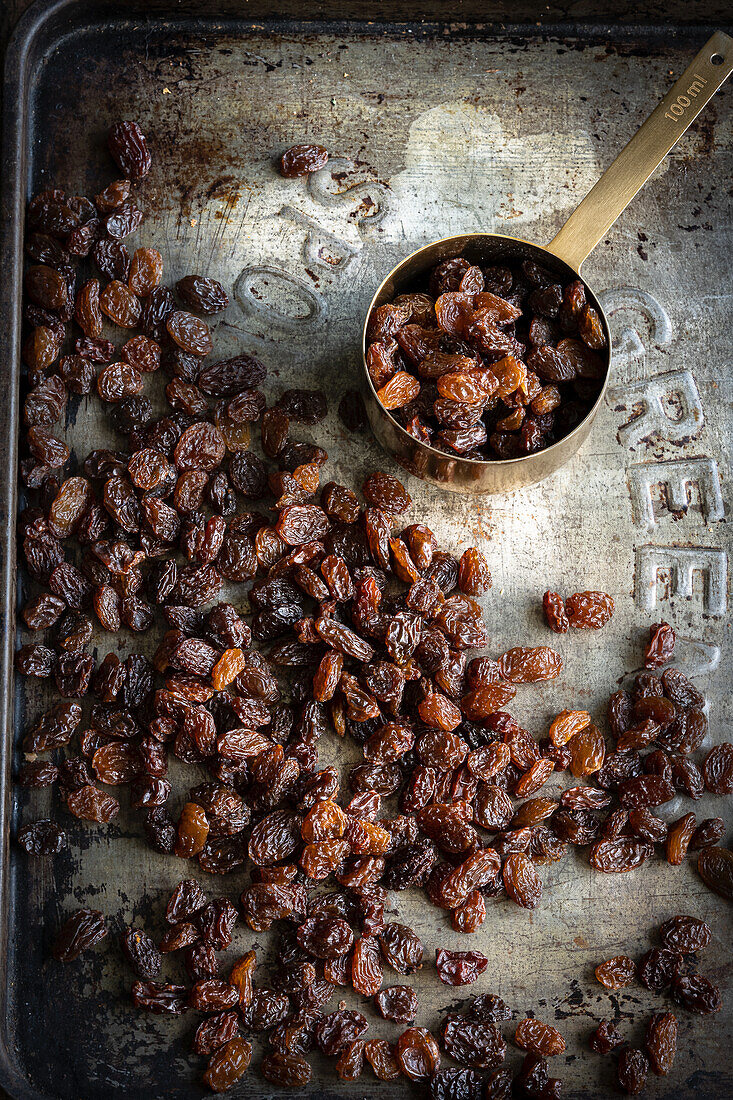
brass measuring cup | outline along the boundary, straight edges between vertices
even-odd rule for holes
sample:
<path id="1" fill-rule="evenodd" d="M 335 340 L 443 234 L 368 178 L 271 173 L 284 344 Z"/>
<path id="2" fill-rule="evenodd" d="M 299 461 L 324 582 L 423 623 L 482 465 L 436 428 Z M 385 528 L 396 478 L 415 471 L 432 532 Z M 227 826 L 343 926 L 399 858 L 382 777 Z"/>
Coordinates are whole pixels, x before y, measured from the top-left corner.
<path id="1" fill-rule="evenodd" d="M 606 337 L 606 373 L 598 398 L 586 417 L 562 439 L 543 450 L 517 458 L 479 461 L 448 454 L 411 437 L 380 403 L 366 366 L 366 328 L 372 310 L 411 288 L 440 261 L 460 255 L 473 264 L 493 264 L 530 259 L 552 271 L 564 282 L 579 278 L 582 263 L 733 70 L 733 39 L 721 31 L 714 34 L 546 247 L 517 238 L 495 233 L 471 233 L 440 239 L 417 250 L 395 267 L 381 283 L 368 308 L 362 336 L 363 395 L 371 427 L 378 442 L 409 472 L 449 490 L 475 495 L 514 490 L 543 480 L 573 457 L 587 437 L 605 395 L 610 371 L 611 341 L 607 319 L 595 293 L 584 280 L 587 297 L 600 316 Z"/>

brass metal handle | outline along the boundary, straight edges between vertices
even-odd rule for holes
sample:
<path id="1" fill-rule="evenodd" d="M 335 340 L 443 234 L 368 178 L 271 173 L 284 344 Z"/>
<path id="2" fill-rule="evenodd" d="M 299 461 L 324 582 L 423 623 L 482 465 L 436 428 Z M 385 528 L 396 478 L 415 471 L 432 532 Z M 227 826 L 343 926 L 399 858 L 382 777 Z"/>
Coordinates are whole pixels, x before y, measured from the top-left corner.
<path id="1" fill-rule="evenodd" d="M 733 71 L 733 38 L 716 31 L 638 131 L 627 144 L 580 204 L 548 246 L 548 250 L 578 271 L 582 263 L 696 117 Z"/>

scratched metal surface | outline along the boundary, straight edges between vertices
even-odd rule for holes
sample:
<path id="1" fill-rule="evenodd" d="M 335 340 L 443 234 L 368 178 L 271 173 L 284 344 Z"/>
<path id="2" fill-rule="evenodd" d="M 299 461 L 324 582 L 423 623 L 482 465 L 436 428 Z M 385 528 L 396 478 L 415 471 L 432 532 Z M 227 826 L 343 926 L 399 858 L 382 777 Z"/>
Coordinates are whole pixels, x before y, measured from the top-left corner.
<path id="1" fill-rule="evenodd" d="M 312 434 L 330 453 L 329 476 L 357 486 L 370 468 L 394 469 L 369 439 L 347 439 L 334 413 L 341 391 L 356 383 L 362 312 L 376 284 L 400 256 L 436 236 L 482 228 L 547 241 L 698 47 L 694 37 L 630 38 L 619 48 L 589 39 L 485 38 L 363 28 L 356 34 L 335 29 L 162 26 L 152 23 L 72 32 L 47 52 L 32 95 L 31 190 L 56 182 L 76 192 L 92 191 L 111 172 L 100 139 L 114 118 L 136 117 L 152 140 L 155 167 L 141 189 L 149 216 L 135 243 L 161 249 L 169 282 L 192 270 L 217 276 L 232 292 L 233 304 L 215 329 L 216 354 L 251 350 L 268 362 L 273 393 L 291 384 L 321 386 L 333 397 L 331 415 Z M 573 463 L 543 485 L 503 498 L 467 501 L 408 478 L 413 518 L 428 522 L 453 552 L 476 543 L 489 558 L 495 584 L 485 599 L 493 652 L 518 644 L 555 644 L 566 661 L 560 680 L 519 693 L 515 710 L 539 736 L 561 708 L 580 706 L 602 716 L 608 694 L 639 661 L 641 638 L 661 615 L 679 630 L 679 661 L 710 693 L 710 743 L 727 739 L 731 720 L 730 649 L 727 643 L 729 466 L 725 419 L 731 396 L 728 334 L 731 239 L 728 187 L 733 159 L 729 88 L 720 94 L 588 261 L 586 275 L 603 294 L 615 336 L 613 391 L 590 440 Z M 453 994 L 440 985 L 430 964 L 416 978 L 422 1025 L 435 1026 L 441 1012 L 489 989 L 505 997 L 520 1018 L 528 1009 L 562 1028 L 569 1049 L 553 1068 L 572 1097 L 604 1096 L 611 1087 L 611 1063 L 587 1052 L 584 1040 L 598 1018 L 617 1014 L 629 1040 L 641 1043 L 645 1018 L 662 1003 L 639 987 L 612 997 L 592 981 L 592 966 L 612 953 L 645 951 L 652 927 L 681 909 L 709 919 L 715 936 L 700 970 L 717 974 L 729 996 L 715 1024 L 681 1014 L 680 1052 L 672 1075 L 653 1084 L 657 1098 L 724 1096 L 733 1093 L 730 1027 L 733 1010 L 729 906 L 706 891 L 689 862 L 674 870 L 659 859 L 631 876 L 596 876 L 574 855 L 543 871 L 546 898 L 534 914 L 497 901 L 478 935 L 462 938 L 419 896 L 394 895 L 393 912 L 422 935 L 430 960 L 437 945 L 479 948 L 490 957 L 489 969 L 474 987 Z M 192 1021 L 170 1022 L 129 1012 L 124 991 L 129 982 L 112 943 L 63 970 L 48 962 L 49 930 L 76 905 L 90 903 L 114 918 L 146 921 L 159 932 L 164 901 L 182 866 L 149 852 L 126 811 L 107 832 L 71 826 L 71 850 L 52 864 L 14 862 L 9 972 L 9 1026 L 19 1069 L 33 1096 L 199 1096 L 197 1063 L 186 1054 Z M 613 594 L 618 609 L 610 626 L 596 635 L 549 636 L 538 609 L 545 589 L 603 588 Z M 305 137 L 322 141 L 332 152 L 331 169 L 304 181 L 284 181 L 273 172 L 272 154 Z M 316 1058 L 312 1094 L 327 1097 L 373 1095 L 373 1078 L 345 1086 Z M 67 432 L 79 456 L 101 437 L 91 401 L 73 411 Z M 43 696 L 18 688 L 17 735 L 43 706 Z M 44 792 L 21 798 L 21 821 L 49 813 Z M 240 892 L 246 876 L 206 881 L 212 894 Z M 236 1095 L 277 1093 L 250 1072 Z M 348 745 L 323 744 L 322 761 L 350 762 Z M 698 816 L 730 812 L 706 797 L 697 804 Z M 237 930 L 236 952 L 266 939 Z M 396 1035 L 396 1027 L 370 1017 L 373 1034 Z M 402 1098 L 411 1088 L 381 1084 L 379 1095 Z"/>

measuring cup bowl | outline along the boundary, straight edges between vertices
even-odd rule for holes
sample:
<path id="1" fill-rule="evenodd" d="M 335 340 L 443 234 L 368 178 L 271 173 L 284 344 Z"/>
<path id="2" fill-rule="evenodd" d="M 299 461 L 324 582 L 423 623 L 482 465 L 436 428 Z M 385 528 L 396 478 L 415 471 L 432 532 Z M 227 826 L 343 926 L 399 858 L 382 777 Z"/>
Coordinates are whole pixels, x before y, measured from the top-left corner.
<path id="1" fill-rule="evenodd" d="M 412 437 L 380 402 L 366 366 L 367 337 L 366 333 L 368 318 L 376 307 L 393 300 L 395 296 L 426 281 L 431 268 L 445 259 L 460 256 L 479 266 L 521 262 L 530 259 L 558 276 L 558 281 L 566 283 L 582 277 L 570 265 L 547 249 L 522 239 L 492 233 L 472 233 L 444 238 L 431 243 L 414 252 L 393 269 L 380 285 L 370 304 L 362 335 L 362 389 L 368 417 L 374 434 L 381 446 L 391 454 L 402 467 L 419 477 L 452 491 L 469 494 L 508 492 L 537 483 L 553 473 L 576 453 L 587 437 L 603 400 L 609 378 L 611 341 L 607 320 L 597 297 L 584 279 L 587 300 L 598 311 L 606 338 L 606 347 L 598 354 L 605 357 L 604 372 L 598 397 L 585 418 L 571 431 L 557 442 L 537 452 L 511 459 L 475 460 L 445 453 Z"/>
<path id="2" fill-rule="evenodd" d="M 611 342 L 607 320 L 595 293 L 580 273 L 582 263 L 733 70 L 733 39 L 719 30 L 712 36 L 546 247 L 513 237 L 492 233 L 471 233 L 440 239 L 418 249 L 394 268 L 382 282 L 369 305 L 362 334 L 362 387 L 368 417 L 377 441 L 408 471 L 445 489 L 470 494 L 509 492 L 542 481 L 574 456 L 588 436 L 606 393 L 611 363 Z M 479 266 L 532 260 L 554 273 L 563 284 L 580 278 L 584 284 L 587 298 L 600 317 L 605 335 L 605 372 L 596 401 L 583 420 L 571 431 L 548 448 L 518 458 L 477 460 L 449 454 L 413 438 L 381 404 L 369 374 L 366 361 L 368 320 L 375 308 L 426 283 L 428 272 L 440 262 L 458 255 Z"/>

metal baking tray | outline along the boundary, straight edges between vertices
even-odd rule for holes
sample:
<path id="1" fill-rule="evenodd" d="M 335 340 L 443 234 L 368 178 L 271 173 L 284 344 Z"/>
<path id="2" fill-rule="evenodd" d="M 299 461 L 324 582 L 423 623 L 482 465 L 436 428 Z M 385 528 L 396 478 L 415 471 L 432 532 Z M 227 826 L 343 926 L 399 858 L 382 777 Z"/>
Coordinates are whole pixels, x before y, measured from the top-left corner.
<path id="1" fill-rule="evenodd" d="M 244 21 L 157 0 L 121 11 L 64 0 L 26 13 L 15 32 L 6 65 L 0 331 L 6 385 L 0 412 L 3 645 L 2 864 L 0 886 L 0 1078 L 10 1097 L 62 1100 L 199 1096 L 201 1064 L 187 1054 L 192 1022 L 142 1016 L 129 1007 L 130 983 L 112 939 L 65 969 L 49 960 L 50 935 L 68 910 L 90 903 L 116 921 L 140 920 L 160 932 L 164 899 L 185 868 L 148 850 L 126 809 L 106 830 L 69 822 L 71 849 L 53 862 L 29 861 L 8 841 L 18 823 L 51 812 L 48 792 L 11 793 L 16 744 L 44 703 L 44 692 L 12 679 L 16 598 L 14 531 L 22 214 L 29 194 L 53 183 L 88 194 L 113 175 L 102 141 L 112 120 L 134 117 L 150 137 L 155 164 L 141 191 L 147 218 L 138 240 L 163 252 L 168 282 L 192 270 L 217 275 L 232 293 L 232 304 L 215 329 L 217 354 L 250 349 L 269 363 L 273 391 L 294 384 L 322 386 L 332 398 L 329 419 L 313 432 L 330 453 L 329 475 L 358 487 L 367 470 L 393 467 L 369 438 L 348 439 L 334 412 L 342 391 L 357 384 L 362 313 L 378 282 L 400 257 L 435 237 L 482 228 L 547 241 L 709 34 L 711 27 L 550 26 L 498 27 L 441 23 L 443 5 L 434 5 L 434 23 L 403 22 L 400 8 L 389 7 L 391 23 L 286 22 L 253 7 Z M 495 583 L 485 598 L 493 650 L 553 641 L 567 662 L 562 678 L 518 695 L 516 711 L 539 736 L 563 706 L 602 712 L 609 692 L 639 664 L 642 636 L 662 616 L 677 629 L 679 664 L 703 683 L 710 698 L 710 743 L 730 738 L 731 650 L 727 643 L 728 567 L 731 229 L 728 187 L 733 163 L 731 87 L 722 90 L 588 261 L 588 279 L 603 295 L 615 334 L 611 395 L 580 455 L 552 479 L 531 489 L 488 501 L 461 499 L 407 477 L 414 517 L 429 522 L 448 549 L 478 544 L 488 556 Z M 480 933 L 462 938 L 419 896 L 394 895 L 393 909 L 423 936 L 429 959 L 437 945 L 476 947 L 490 956 L 489 969 L 474 987 L 453 991 L 440 986 L 430 965 L 416 976 L 421 1025 L 436 1026 L 440 1014 L 484 990 L 499 992 L 521 1017 L 528 1009 L 562 1028 L 569 1047 L 553 1068 L 571 1097 L 594 1098 L 612 1090 L 612 1062 L 588 1053 L 585 1038 L 600 1017 L 616 1015 L 632 1043 L 661 1001 L 637 986 L 612 997 L 592 980 L 592 966 L 614 953 L 645 951 L 655 925 L 682 910 L 708 919 L 715 936 L 699 967 L 718 976 L 727 995 L 723 1012 L 711 1020 L 681 1014 L 680 1048 L 673 1074 L 652 1084 L 655 1098 L 708 1100 L 733 1094 L 733 1000 L 730 907 L 705 889 L 690 860 L 675 870 L 660 859 L 625 877 L 593 875 L 581 855 L 542 871 L 546 889 L 543 906 L 531 914 L 497 901 Z M 602 633 L 549 638 L 539 608 L 546 587 L 566 591 L 599 587 L 614 594 L 617 615 Z M 305 182 L 280 179 L 272 155 L 303 139 L 319 139 L 332 153 L 331 170 Z M 311 1097 L 397 1097 L 412 1095 L 409 1084 L 339 1083 L 332 1067 L 315 1058 Z M 101 437 L 94 401 L 83 401 L 69 411 L 68 435 L 79 455 Z M 235 1090 L 238 1097 L 276 1094 L 252 1069 Z M 206 881 L 211 894 L 239 894 L 245 875 Z M 349 762 L 349 745 L 323 744 L 322 761 Z M 706 796 L 695 806 L 699 817 L 731 812 Z M 267 942 L 241 928 L 233 950 Z M 373 1034 L 390 1034 L 394 1026 L 371 1017 Z M 114 643 L 122 653 L 138 643 L 122 634 Z"/>

